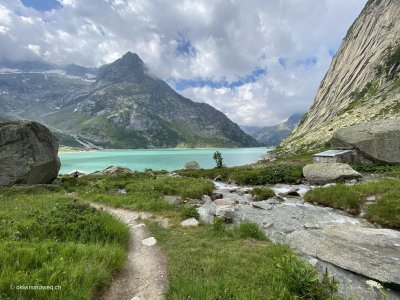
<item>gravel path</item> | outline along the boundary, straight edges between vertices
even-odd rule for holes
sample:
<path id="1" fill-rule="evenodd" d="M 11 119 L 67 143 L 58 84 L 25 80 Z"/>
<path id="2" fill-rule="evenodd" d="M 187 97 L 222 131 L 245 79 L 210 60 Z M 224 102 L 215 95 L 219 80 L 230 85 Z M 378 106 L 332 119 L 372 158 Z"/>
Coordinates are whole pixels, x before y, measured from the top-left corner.
<path id="1" fill-rule="evenodd" d="M 165 255 L 162 253 L 155 240 L 150 234 L 145 224 L 138 222 L 138 218 L 143 219 L 150 218 L 152 214 L 121 209 L 117 209 L 94 203 L 90 204 L 96 208 L 107 212 L 115 216 L 129 226 L 131 234 L 131 241 L 128 252 L 128 259 L 121 271 L 117 274 L 106 293 L 102 296 L 101 300 L 145 300 L 150 299 L 155 300 L 164 299 L 164 295 L 167 287 L 167 261 Z"/>

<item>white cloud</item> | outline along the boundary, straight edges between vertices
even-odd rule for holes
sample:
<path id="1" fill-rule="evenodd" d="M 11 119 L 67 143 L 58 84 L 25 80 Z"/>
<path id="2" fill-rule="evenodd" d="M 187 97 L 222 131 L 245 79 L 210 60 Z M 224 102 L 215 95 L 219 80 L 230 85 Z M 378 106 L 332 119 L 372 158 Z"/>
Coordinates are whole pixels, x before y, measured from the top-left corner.
<path id="1" fill-rule="evenodd" d="M 42 12 L 24 6 L 19 0 L 2 0 L 0 7 L 0 59 L 36 59 L 41 58 L 57 63 L 75 63 L 87 66 L 96 66 L 113 61 L 128 51 L 136 52 L 150 67 L 153 73 L 164 79 L 201 79 L 235 81 L 248 75 L 257 68 L 265 69 L 267 73 L 255 82 L 249 82 L 239 87 L 232 88 L 192 87 L 179 92 L 194 100 L 207 102 L 225 113 L 237 123 L 249 125 L 270 125 L 283 120 L 293 113 L 307 110 L 312 101 L 318 86 L 331 61 L 328 50 L 337 49 L 348 28 L 365 4 L 366 0 L 277 0 L 273 1 L 257 0 L 240 1 L 234 0 L 178 0 L 174 1 L 158 0 L 147 1 L 139 0 L 61 0 L 63 8 Z M 179 55 L 177 47 L 182 36 L 195 50 L 195 55 Z M 312 58 L 316 59 L 316 65 L 298 64 Z M 282 57 L 286 63 L 286 69 L 277 62 Z"/>

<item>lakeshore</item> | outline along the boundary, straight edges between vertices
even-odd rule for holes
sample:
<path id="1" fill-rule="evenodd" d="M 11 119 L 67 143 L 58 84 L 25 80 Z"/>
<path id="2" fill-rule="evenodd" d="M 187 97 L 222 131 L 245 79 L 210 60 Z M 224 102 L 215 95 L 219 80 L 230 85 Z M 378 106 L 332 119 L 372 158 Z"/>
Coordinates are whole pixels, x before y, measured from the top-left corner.
<path id="1" fill-rule="evenodd" d="M 188 149 L 134 149 L 112 150 L 101 150 L 74 152 L 59 152 L 59 156 L 62 164 L 60 171 L 61 174 L 69 173 L 78 170 L 86 172 L 92 172 L 104 169 L 112 165 L 117 165 L 127 167 L 133 170 L 140 171 L 147 169 L 173 171 L 181 168 L 186 162 L 193 161 L 197 161 L 201 168 L 211 168 L 215 166 L 215 162 L 212 157 L 215 151 L 221 151 L 223 158 L 223 162 L 227 167 L 244 165 L 254 163 L 263 157 L 272 148 L 259 147 L 254 148 L 224 148 L 220 149 L 216 148 Z"/>

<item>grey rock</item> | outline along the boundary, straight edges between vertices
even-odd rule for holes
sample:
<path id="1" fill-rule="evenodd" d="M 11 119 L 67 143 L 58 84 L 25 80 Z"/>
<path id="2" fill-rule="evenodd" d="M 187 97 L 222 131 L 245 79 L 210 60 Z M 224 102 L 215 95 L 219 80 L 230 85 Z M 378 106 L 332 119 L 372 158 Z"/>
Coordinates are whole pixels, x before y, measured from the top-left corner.
<path id="1" fill-rule="evenodd" d="M 237 200 L 232 198 L 225 198 L 223 199 L 217 199 L 213 202 L 218 206 L 225 205 L 232 205 L 232 206 L 236 204 L 237 204 Z"/>
<path id="2" fill-rule="evenodd" d="M 291 196 L 294 197 L 300 197 L 300 195 L 298 191 L 299 191 L 299 188 L 295 188 L 293 187 L 288 191 L 283 193 L 279 193 L 280 196 L 285 197 Z"/>
<path id="3" fill-rule="evenodd" d="M 173 195 L 166 195 L 164 196 L 164 200 L 165 200 L 170 203 L 172 204 L 176 204 L 181 202 L 182 201 L 182 197 Z"/>
<path id="4" fill-rule="evenodd" d="M 256 202 L 253 202 L 251 203 L 252 207 L 265 210 L 270 210 L 275 206 L 271 204 L 270 204 L 265 201 L 260 201 Z"/>
<path id="5" fill-rule="evenodd" d="M 266 229 L 271 228 L 269 227 L 275 226 L 273 225 L 275 224 L 271 223 L 264 222 L 262 225 L 263 228 Z"/>
<path id="6" fill-rule="evenodd" d="M 369 160 L 378 163 L 383 163 L 396 164 L 400 163 L 400 119 L 392 119 L 390 120 L 383 120 L 373 121 L 351 126 L 337 130 L 333 135 L 331 141 L 332 147 L 339 147 L 352 148 L 357 150 L 357 153 L 362 157 L 356 157 L 356 161 L 362 162 L 365 160 Z"/>
<path id="7" fill-rule="evenodd" d="M 199 222 L 194 218 L 190 218 L 188 219 L 187 219 L 181 222 L 181 226 L 185 227 L 190 226 L 198 226 Z"/>
<path id="8" fill-rule="evenodd" d="M 272 199 L 265 200 L 265 203 L 273 205 L 279 204 L 282 202 L 277 200 L 274 198 L 270 198 Z"/>
<path id="9" fill-rule="evenodd" d="M 361 174 L 352 169 L 348 164 L 338 163 L 317 163 L 315 164 L 311 164 L 307 165 L 303 168 L 303 172 L 304 176 L 309 182 L 314 183 L 325 183 L 329 182 L 342 181 L 348 179 L 360 178 Z"/>
<path id="10" fill-rule="evenodd" d="M 155 238 L 153 237 L 148 237 L 150 238 L 143 239 L 141 242 L 143 245 L 148 246 L 150 247 L 155 245 L 157 242 Z"/>
<path id="11" fill-rule="evenodd" d="M 221 217 L 227 222 L 233 222 L 234 218 L 235 209 L 233 205 L 217 205 L 216 210 L 216 216 Z"/>
<path id="12" fill-rule="evenodd" d="M 199 162 L 193 161 L 192 161 L 185 163 L 185 165 L 181 168 L 184 169 L 191 169 L 195 170 L 200 169 L 200 167 L 198 163 Z"/>
<path id="13" fill-rule="evenodd" d="M 57 176 L 61 165 L 58 156 L 58 140 L 46 127 L 36 122 L 28 121 L 13 121 L 0 124 L 0 185 L 8 185 L 18 183 L 30 184 L 51 183 Z"/>
<path id="14" fill-rule="evenodd" d="M 204 202 L 208 202 L 212 201 L 212 198 L 211 197 L 207 195 L 203 195 L 201 200 L 202 200 L 204 204 Z"/>
<path id="15" fill-rule="evenodd" d="M 132 173 L 134 172 L 130 169 L 125 167 L 117 166 L 110 166 L 108 167 L 101 172 L 104 174 L 117 174 L 128 173 Z"/>
<path id="16" fill-rule="evenodd" d="M 212 200 L 221 199 L 223 198 L 223 194 L 222 193 L 218 193 L 214 192 L 211 194 L 211 198 Z"/>
<path id="17" fill-rule="evenodd" d="M 213 181 L 222 181 L 222 177 L 223 176 L 219 175 L 213 179 L 215 180 Z"/>
<path id="18" fill-rule="evenodd" d="M 392 230 L 385 229 L 365 228 L 361 228 L 357 226 L 346 225 L 344 226 L 333 226 L 311 231 L 297 231 L 292 233 L 288 240 L 290 245 L 304 253 L 309 255 L 316 256 L 324 261 L 329 262 L 346 270 L 354 272 L 381 282 L 400 284 L 400 255 L 399 250 L 393 247 L 393 243 L 400 242 L 400 233 Z"/>
<path id="19" fill-rule="evenodd" d="M 303 227 L 306 229 L 318 229 L 322 227 L 318 224 L 314 223 L 306 223 L 302 225 L 304 226 Z"/>

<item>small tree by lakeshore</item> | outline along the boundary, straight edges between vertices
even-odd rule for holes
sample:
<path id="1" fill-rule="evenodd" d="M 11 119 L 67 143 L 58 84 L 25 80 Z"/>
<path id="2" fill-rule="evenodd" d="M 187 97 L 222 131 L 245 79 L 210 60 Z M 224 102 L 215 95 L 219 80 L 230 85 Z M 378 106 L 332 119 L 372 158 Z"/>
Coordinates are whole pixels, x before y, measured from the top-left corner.
<path id="1" fill-rule="evenodd" d="M 218 168 L 222 168 L 223 166 L 223 161 L 222 154 L 218 151 L 216 151 L 213 155 L 213 159 L 214 159 L 216 163 L 216 167 Z"/>

